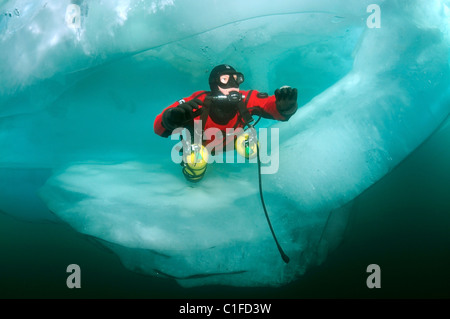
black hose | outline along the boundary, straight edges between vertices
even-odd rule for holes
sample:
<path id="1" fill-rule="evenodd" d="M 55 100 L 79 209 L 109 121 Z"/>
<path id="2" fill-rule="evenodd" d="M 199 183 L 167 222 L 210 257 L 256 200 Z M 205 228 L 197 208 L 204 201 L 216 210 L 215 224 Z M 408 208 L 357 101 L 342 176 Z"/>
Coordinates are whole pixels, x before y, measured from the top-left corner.
<path id="1" fill-rule="evenodd" d="M 272 226 L 265 204 L 263 196 L 262 185 L 261 163 L 260 156 L 259 145 L 257 140 L 256 144 L 257 146 L 257 155 L 259 183 L 259 189 L 261 201 L 267 221 L 271 232 L 278 249 L 281 256 L 281 257 L 286 264 L 289 263 L 290 259 L 284 252 L 281 246 L 278 241 Z"/>

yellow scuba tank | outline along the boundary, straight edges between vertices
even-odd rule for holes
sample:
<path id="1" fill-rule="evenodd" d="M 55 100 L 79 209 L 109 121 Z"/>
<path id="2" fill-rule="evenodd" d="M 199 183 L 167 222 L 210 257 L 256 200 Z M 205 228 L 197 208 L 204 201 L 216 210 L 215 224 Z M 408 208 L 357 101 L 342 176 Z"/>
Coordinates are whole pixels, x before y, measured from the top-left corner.
<path id="1" fill-rule="evenodd" d="M 208 155 L 209 157 L 208 150 L 203 145 L 199 144 L 192 144 L 190 148 L 191 148 L 190 153 L 189 152 L 183 156 L 183 173 L 186 178 L 187 179 L 192 182 L 196 182 L 200 181 L 203 177 L 206 171 L 208 160 Z"/>
<path id="2" fill-rule="evenodd" d="M 246 132 L 238 136 L 235 142 L 235 148 L 238 153 L 242 156 L 247 159 L 252 159 L 256 157 L 257 155 L 257 143 L 259 143 L 252 135 Z"/>

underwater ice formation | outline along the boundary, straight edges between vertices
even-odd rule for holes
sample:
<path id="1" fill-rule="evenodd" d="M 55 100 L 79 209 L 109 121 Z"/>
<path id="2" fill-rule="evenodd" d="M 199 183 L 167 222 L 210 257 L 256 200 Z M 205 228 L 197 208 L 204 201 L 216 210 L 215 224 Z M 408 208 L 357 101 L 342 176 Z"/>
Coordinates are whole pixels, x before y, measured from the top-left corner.
<path id="1" fill-rule="evenodd" d="M 346 225 L 350 201 L 386 174 L 427 138 L 449 114 L 449 1 L 297 1 L 179 1 L 175 0 L 91 2 L 85 1 L 3 1 L 0 7 L 0 195 L 0 210 L 29 219 L 56 219 L 49 211 L 82 233 L 96 237 L 117 253 L 128 268 L 148 274 L 174 278 L 184 286 L 215 284 L 246 286 L 280 286 L 297 278 L 308 268 L 323 261 L 329 250 L 338 245 Z M 212 164 L 201 184 L 188 185 L 176 164 L 171 162 L 170 152 L 175 142 L 155 136 L 152 126 L 153 119 L 164 107 L 196 90 L 207 89 L 208 72 L 215 65 L 224 62 L 233 65 L 247 76 L 243 88 L 270 92 L 285 84 L 299 88 L 301 109 L 289 121 L 271 126 L 280 130 L 279 169 L 277 173 L 263 176 L 264 193 L 270 216 L 279 240 L 292 262 L 286 265 L 281 260 L 266 223 L 259 199 L 256 165 L 252 164 Z M 376 11 L 367 10 L 374 2 L 379 6 L 379 17 L 372 16 Z M 274 124 L 265 120 L 263 127 Z"/>

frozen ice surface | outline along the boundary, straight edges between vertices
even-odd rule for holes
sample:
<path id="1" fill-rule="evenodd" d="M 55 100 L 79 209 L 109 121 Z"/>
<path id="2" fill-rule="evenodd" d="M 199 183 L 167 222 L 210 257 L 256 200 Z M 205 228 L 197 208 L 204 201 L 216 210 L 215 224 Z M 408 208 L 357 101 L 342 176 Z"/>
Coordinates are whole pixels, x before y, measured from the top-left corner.
<path id="1" fill-rule="evenodd" d="M 449 114 L 449 1 L 380 1 L 381 28 L 369 28 L 367 7 L 374 1 L 229 1 L 225 2 L 168 0 L 91 2 L 85 1 L 17 1 L 0 2 L 0 186 L 0 210 L 29 219 L 56 219 L 42 208 L 32 210 L 22 202 L 24 196 L 37 203 L 37 191 L 51 212 L 80 232 L 97 238 L 117 253 L 128 268 L 148 274 L 173 278 L 185 286 L 216 284 L 243 286 L 279 286 L 298 278 L 306 269 L 323 261 L 329 250 L 338 245 L 345 229 L 351 200 L 385 175 L 426 139 Z M 196 90 L 207 89 L 208 72 L 214 65 L 225 62 L 233 65 L 247 76 L 243 88 L 270 92 L 285 84 L 299 88 L 301 109 L 286 123 L 263 121 L 262 125 L 280 129 L 279 168 L 276 174 L 263 175 L 264 195 L 273 226 L 281 245 L 292 260 L 289 264 L 283 263 L 270 234 L 259 199 L 257 169 L 255 164 L 211 164 L 202 183 L 191 185 L 185 181 L 179 166 L 170 161 L 170 152 L 174 142 L 155 135 L 152 126 L 154 117 L 166 106 Z"/>

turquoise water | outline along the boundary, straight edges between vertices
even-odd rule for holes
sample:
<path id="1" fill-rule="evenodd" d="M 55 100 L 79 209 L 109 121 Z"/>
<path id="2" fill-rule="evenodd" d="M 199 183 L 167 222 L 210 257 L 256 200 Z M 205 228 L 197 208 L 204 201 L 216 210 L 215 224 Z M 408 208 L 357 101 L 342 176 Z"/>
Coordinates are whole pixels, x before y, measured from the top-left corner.
<path id="1" fill-rule="evenodd" d="M 371 0 L 311 1 L 304 0 L 211 2 L 206 0 L 101 2 L 80 1 L 0 1 L 0 45 L 0 96 L 0 297 L 137 297 L 160 298 L 187 297 L 448 297 L 449 235 L 449 122 L 428 138 L 450 113 L 450 90 L 448 1 L 411 0 L 406 7 L 401 0 L 380 1 L 381 27 L 372 28 L 367 22 Z M 208 89 L 207 78 L 212 66 L 228 62 L 246 74 L 242 90 L 256 89 L 270 93 L 285 83 L 299 89 L 299 111 L 286 123 L 275 123 L 280 133 L 280 170 L 264 177 L 264 190 L 272 221 L 282 243 L 291 258 L 289 266 L 282 263 L 266 225 L 258 196 L 256 167 L 212 165 L 198 189 L 188 185 L 168 155 L 174 143 L 153 133 L 153 119 L 168 105 L 199 90 Z M 381 267 L 382 289 L 370 290 L 366 287 L 366 266 L 375 263 Z M 71 290 L 66 287 L 67 265 L 80 264 L 82 289 Z M 165 278 L 145 276 L 126 269 L 157 275 L 156 270 L 182 279 L 177 282 Z M 78 10 L 79 26 L 71 24 L 70 15 Z M 339 244 L 338 249 L 327 256 L 328 248 Z M 242 288 L 257 285 L 281 288 Z M 195 287 L 182 289 L 177 283 Z M 208 13 L 196 19 L 198 12 Z M 267 120 L 261 126 L 274 124 Z"/>
<path id="2" fill-rule="evenodd" d="M 239 288 L 216 286 L 181 288 L 175 281 L 136 274 L 124 268 L 116 255 L 109 252 L 90 238 L 82 235 L 62 224 L 25 222 L 0 213 L 0 251 L 2 258 L 0 265 L 0 298 L 450 298 L 450 235 L 450 202 L 447 195 L 450 184 L 450 149 L 446 146 L 450 138 L 450 124 L 429 139 L 393 171 L 358 197 L 354 203 L 351 220 L 343 244 L 320 266 L 312 269 L 297 281 L 280 288 Z M 66 287 L 66 266 L 74 262 L 81 267 L 81 288 L 71 290 Z M 381 289 L 371 289 L 366 287 L 366 267 L 374 262 L 381 267 Z"/>

